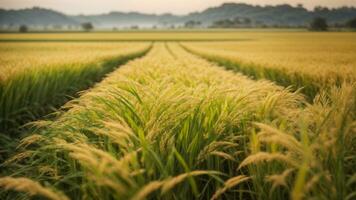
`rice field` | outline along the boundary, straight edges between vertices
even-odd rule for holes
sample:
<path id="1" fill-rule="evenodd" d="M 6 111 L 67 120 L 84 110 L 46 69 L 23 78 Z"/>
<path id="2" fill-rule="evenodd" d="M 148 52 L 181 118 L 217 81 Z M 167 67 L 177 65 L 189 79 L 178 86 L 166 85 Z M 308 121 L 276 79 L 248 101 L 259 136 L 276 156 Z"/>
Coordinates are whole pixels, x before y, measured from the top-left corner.
<path id="1" fill-rule="evenodd" d="M 76 43 L 66 43 L 62 44 L 54 43 L 5 43 L 0 45 L 0 124 L 0 132 L 9 134 L 15 128 L 24 123 L 35 119 L 39 116 L 49 112 L 51 108 L 61 104 L 66 101 L 78 91 L 85 89 L 122 63 L 129 59 L 142 55 L 149 49 L 150 43 L 124 43 L 110 44 L 92 43 L 88 44 Z"/>
<path id="2" fill-rule="evenodd" d="M 25 134 L 7 154 L 0 165 L 0 199 L 8 200 L 19 199 L 50 199 L 57 200 L 80 199 L 128 199 L 133 200 L 156 199 L 240 199 L 255 200 L 274 199 L 278 200 L 331 199 L 341 199 L 350 200 L 356 198 L 356 88 L 354 75 L 353 35 L 344 33 L 292 33 L 230 32 L 250 39 L 245 41 L 223 42 L 186 42 L 106 43 L 59 43 L 37 42 L 36 48 L 40 53 L 36 54 L 31 43 L 3 43 L 7 48 L 1 46 L 2 52 L 12 49 L 8 55 L 28 51 L 29 59 L 51 51 L 47 60 L 38 59 L 38 67 L 23 67 L 17 56 L 2 56 L 19 71 L 7 67 L 7 80 L 24 71 L 35 69 L 42 74 L 47 62 L 57 70 L 63 70 L 60 64 L 64 56 L 69 56 L 76 66 L 91 66 L 84 63 L 96 63 L 117 57 L 127 57 L 127 62 L 116 69 L 113 64 L 106 73 L 105 78 L 89 89 L 81 92 L 79 97 L 68 102 L 52 117 L 33 121 Z M 285 86 L 277 79 L 264 75 L 270 69 L 283 69 L 279 76 L 291 82 Z M 320 84 L 313 96 L 298 87 L 307 87 L 311 84 Z M 244 69 L 245 63 L 260 72 L 261 76 L 255 76 Z M 291 72 L 306 78 L 296 84 L 290 76 Z M 321 47 L 330 40 L 330 49 Z M 317 36 L 321 40 L 315 41 L 311 35 Z M 89 67 L 80 67 L 81 71 L 87 71 Z M 305 51 L 299 44 L 304 40 Z M 79 75 L 68 84 L 84 76 Z M 339 76 L 346 79 L 334 81 Z M 76 69 L 68 63 L 69 69 Z M 305 67 L 297 67 L 298 62 Z M 332 68 L 333 63 L 339 67 Z"/>
<path id="3" fill-rule="evenodd" d="M 231 69 L 235 69 L 255 78 L 265 78 L 276 82 L 284 86 L 294 85 L 296 89 L 304 87 L 304 92 L 312 98 L 322 89 L 335 85 L 340 85 L 344 82 L 353 83 L 356 78 L 356 34 L 352 33 L 309 33 L 287 34 L 284 33 L 280 34 L 275 34 L 255 35 L 253 40 L 230 42 L 226 42 L 184 43 L 183 45 L 191 51 L 204 57 L 227 67 Z"/>
<path id="4" fill-rule="evenodd" d="M 180 30 L 169 30 L 165 31 L 159 30 L 143 30 L 108 32 L 100 32 L 84 33 L 80 32 L 56 33 L 29 33 L 25 34 L 3 33 L 0 34 L 0 42 L 33 42 L 37 41 L 54 42 L 69 42 L 73 41 L 78 42 L 113 42 L 144 41 L 142 42 L 151 41 L 223 41 L 233 41 L 248 40 L 266 34 L 274 35 L 279 33 L 284 34 L 288 33 L 295 34 L 302 31 L 301 30 L 285 29 L 239 29 L 235 30 L 219 29 L 213 29 L 209 30 L 203 29 L 202 30 L 196 29 Z"/>

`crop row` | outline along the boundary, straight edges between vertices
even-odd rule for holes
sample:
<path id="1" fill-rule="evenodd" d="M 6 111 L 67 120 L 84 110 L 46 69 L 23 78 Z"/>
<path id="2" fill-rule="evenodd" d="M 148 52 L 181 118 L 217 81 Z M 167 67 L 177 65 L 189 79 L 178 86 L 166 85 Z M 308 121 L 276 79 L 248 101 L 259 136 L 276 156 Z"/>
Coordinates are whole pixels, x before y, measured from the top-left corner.
<path id="1" fill-rule="evenodd" d="M 62 113 L 59 118 L 52 121 L 39 121 L 36 133 L 22 140 L 18 147 L 18 153 L 3 164 L 4 169 L 2 175 L 12 175 L 0 179 L 0 186 L 6 189 L 0 195 L 4 199 L 21 199 L 24 195 L 43 196 L 52 199 L 210 199 L 226 198 L 231 199 L 303 199 L 307 198 L 324 199 L 352 199 L 355 194 L 352 189 L 355 184 L 355 114 L 355 85 L 343 85 L 341 89 L 335 87 L 328 92 L 318 95 L 313 104 L 309 104 L 299 95 L 268 81 L 254 81 L 242 75 L 227 71 L 187 52 L 177 44 L 155 44 L 153 48 L 145 57 L 134 60 L 112 73 L 98 85 L 75 100 L 66 105 L 67 112 Z"/>
<path id="2" fill-rule="evenodd" d="M 149 43 L 131 44 L 79 44 L 81 43 L 63 44 L 49 43 L 43 44 L 37 43 L 15 44 L 3 44 L 0 48 L 1 53 L 0 86 L 0 132 L 8 134 L 16 132 L 21 125 L 51 112 L 55 108 L 61 105 L 69 99 L 79 91 L 87 88 L 100 79 L 106 74 L 114 69 L 119 65 L 133 58 L 143 55 L 149 50 Z"/>
<path id="3" fill-rule="evenodd" d="M 356 57 L 353 55 L 356 50 L 356 39 L 355 35 L 350 33 L 338 34 L 321 34 L 323 33 L 307 34 L 303 34 L 293 35 L 283 34 L 278 37 L 279 34 L 257 37 L 250 41 L 230 42 L 192 43 L 183 43 L 184 46 L 192 52 L 226 67 L 230 69 L 236 70 L 257 79 L 263 78 L 271 80 L 285 87 L 292 86 L 296 89 L 303 88 L 302 92 L 312 100 L 319 91 L 329 88 L 334 85 L 341 86 L 344 82 L 353 83 L 356 79 Z"/>

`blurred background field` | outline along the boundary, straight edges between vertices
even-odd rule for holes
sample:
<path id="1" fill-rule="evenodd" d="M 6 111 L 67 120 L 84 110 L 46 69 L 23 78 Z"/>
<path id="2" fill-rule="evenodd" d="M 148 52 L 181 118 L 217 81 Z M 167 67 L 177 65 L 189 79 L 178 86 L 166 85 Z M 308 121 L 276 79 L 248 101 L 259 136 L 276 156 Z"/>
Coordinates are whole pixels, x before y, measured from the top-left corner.
<path id="1" fill-rule="evenodd" d="M 273 35 L 279 32 L 283 33 L 303 32 L 306 30 L 290 29 L 252 29 L 234 30 L 214 29 L 210 30 L 202 29 L 199 30 L 191 29 L 189 30 L 148 30 L 128 31 L 106 32 L 91 32 L 87 33 L 83 32 L 53 33 L 28 33 L 24 34 L 18 33 L 0 33 L 0 42 L 13 41 L 98 41 L 102 42 L 109 41 L 229 41 L 250 40 L 262 35 L 267 34 Z"/>
<path id="2" fill-rule="evenodd" d="M 130 31 L 108 32 L 93 32 L 85 33 L 81 32 L 67 33 L 28 33 L 24 34 L 18 33 L 0 33 L 0 42 L 4 42 L 39 41 L 52 41 L 63 42 L 68 41 L 97 42 L 144 41 L 220 41 L 229 41 L 260 40 L 264 38 L 277 39 L 282 39 L 305 38 L 310 41 L 316 39 L 320 36 L 327 39 L 327 36 L 337 38 L 355 34 L 352 33 L 338 32 L 325 33 L 309 32 L 303 29 L 251 29 L 219 30 L 208 30 L 188 30 L 174 31 L 170 30 L 164 31 L 160 30 L 152 31 Z"/>

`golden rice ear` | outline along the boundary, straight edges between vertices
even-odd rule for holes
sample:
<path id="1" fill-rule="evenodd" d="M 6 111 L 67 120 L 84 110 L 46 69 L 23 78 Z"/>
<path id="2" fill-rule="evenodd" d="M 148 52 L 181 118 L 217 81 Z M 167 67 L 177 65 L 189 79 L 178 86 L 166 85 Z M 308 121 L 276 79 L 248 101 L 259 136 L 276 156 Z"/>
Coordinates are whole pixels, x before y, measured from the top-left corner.
<path id="1" fill-rule="evenodd" d="M 251 178 L 244 175 L 240 175 L 229 179 L 224 183 L 224 187 L 221 188 L 217 190 L 211 198 L 211 200 L 216 200 L 224 193 L 228 190 L 236 186 L 241 183 L 249 180 Z"/>
<path id="2" fill-rule="evenodd" d="M 220 151 L 214 151 L 209 154 L 212 155 L 220 157 L 224 159 L 232 161 L 236 161 L 236 159 L 234 157 L 227 153 Z"/>
<path id="3" fill-rule="evenodd" d="M 51 189 L 41 186 L 39 183 L 29 179 L 25 178 L 24 178 L 2 177 L 4 178 L 0 178 L 0 187 L 2 187 L 6 190 L 14 190 L 20 192 L 24 192 L 31 196 L 33 196 L 37 195 L 45 197 L 52 200 L 68 200 L 70 199 L 63 194 L 63 193 L 51 190 Z"/>
<path id="4" fill-rule="evenodd" d="M 4 161 L 4 163 L 2 164 L 7 165 L 8 165 L 22 160 L 30 157 L 35 153 L 35 151 L 27 150 L 29 151 L 25 151 L 17 154 L 8 159 L 9 160 Z"/>
<path id="5" fill-rule="evenodd" d="M 131 171 L 127 165 L 127 161 L 136 156 L 136 152 L 132 153 L 133 154 L 128 154 L 120 159 L 118 159 L 112 155 L 108 152 L 102 150 L 90 145 L 84 143 L 78 144 L 72 144 L 68 143 L 64 144 L 64 148 L 70 151 L 69 156 L 77 161 L 90 172 L 94 171 L 99 173 L 103 175 L 104 179 L 107 175 L 114 174 L 118 176 L 127 182 L 131 186 L 135 186 L 135 182 L 132 179 L 130 175 Z"/>
<path id="6" fill-rule="evenodd" d="M 178 184 L 179 184 L 185 180 L 186 179 L 192 176 L 196 176 L 212 174 L 217 174 L 217 172 L 211 171 L 206 171 L 200 170 L 202 171 L 194 171 L 178 175 L 178 176 L 171 178 L 167 180 L 163 181 L 162 189 L 161 190 L 161 194 L 165 194 L 166 193 L 172 189 Z"/>
<path id="7" fill-rule="evenodd" d="M 149 183 L 140 189 L 131 199 L 132 200 L 141 200 L 146 199 L 147 196 L 153 192 L 157 190 L 161 189 L 161 195 L 165 194 L 174 188 L 174 187 L 182 182 L 188 178 L 192 176 L 196 176 L 214 174 L 221 174 L 220 172 L 212 171 L 206 171 L 203 170 L 199 171 L 194 171 L 186 173 L 181 174 L 177 176 L 160 181 L 153 181 Z"/>
<path id="8" fill-rule="evenodd" d="M 17 149 L 23 148 L 27 148 L 28 146 L 37 142 L 39 142 L 43 140 L 45 140 L 45 138 L 41 135 L 37 134 L 33 134 L 21 140 L 19 144 L 16 148 Z"/>
<path id="9" fill-rule="evenodd" d="M 288 187 L 287 186 L 286 178 L 296 169 L 292 168 L 289 168 L 291 169 L 286 169 L 286 170 L 281 173 L 283 174 L 278 174 L 266 176 L 266 181 L 271 182 L 272 182 L 272 186 L 270 192 L 271 195 L 275 189 L 280 186 Z"/>
<path id="10" fill-rule="evenodd" d="M 262 143 L 273 144 L 277 144 L 282 146 L 286 148 L 292 152 L 297 155 L 302 155 L 304 152 L 301 142 L 300 142 L 291 134 L 285 133 L 276 128 L 266 124 L 260 123 L 254 123 L 261 131 L 257 134 L 258 140 Z"/>
<path id="11" fill-rule="evenodd" d="M 242 163 L 239 165 L 238 170 L 241 169 L 241 168 L 251 164 L 256 164 L 264 161 L 269 162 L 274 160 L 283 162 L 284 163 L 293 167 L 297 167 L 299 166 L 298 162 L 294 160 L 288 156 L 280 153 L 274 153 L 258 152 L 258 153 L 251 155 L 244 159 Z"/>
<path id="12" fill-rule="evenodd" d="M 199 160 L 203 157 L 210 153 L 218 150 L 219 149 L 227 149 L 237 147 L 240 145 L 236 142 L 222 141 L 214 141 L 202 149 L 199 154 L 198 159 Z"/>
<path id="13" fill-rule="evenodd" d="M 159 189 L 160 189 L 163 184 L 163 182 L 161 181 L 153 181 L 146 185 L 137 192 L 131 199 L 132 200 L 142 200 L 146 199 L 147 196 L 153 192 Z"/>

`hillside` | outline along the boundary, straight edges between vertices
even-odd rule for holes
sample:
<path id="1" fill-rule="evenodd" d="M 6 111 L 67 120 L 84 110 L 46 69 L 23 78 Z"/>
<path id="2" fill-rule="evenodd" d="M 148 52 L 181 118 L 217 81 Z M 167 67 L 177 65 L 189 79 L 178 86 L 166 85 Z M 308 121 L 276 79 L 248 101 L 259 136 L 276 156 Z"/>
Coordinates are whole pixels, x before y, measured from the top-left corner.
<path id="1" fill-rule="evenodd" d="M 331 24 L 338 23 L 343 23 L 348 20 L 352 18 L 356 17 L 356 8 L 347 8 L 329 9 L 320 7 L 313 10 L 315 11 L 309 11 L 302 6 L 294 7 L 286 4 L 282 5 L 274 6 L 255 6 L 246 4 L 226 3 L 218 7 L 209 8 L 204 11 L 200 13 L 192 13 L 185 18 L 192 20 L 196 20 L 201 21 L 206 24 L 210 24 L 215 21 L 225 19 L 230 19 L 238 17 L 241 18 L 248 18 L 256 22 L 260 22 L 267 25 L 287 25 L 291 26 L 300 25 L 305 25 L 309 23 L 313 18 L 318 17 L 323 17 L 327 19 Z"/>
<path id="2" fill-rule="evenodd" d="M 35 26 L 61 25 L 78 25 L 78 22 L 74 19 L 62 13 L 55 11 L 52 10 L 35 7 L 30 9 L 12 10 L 8 10 L 0 9 L 0 25 L 18 25 L 25 24 Z"/>

